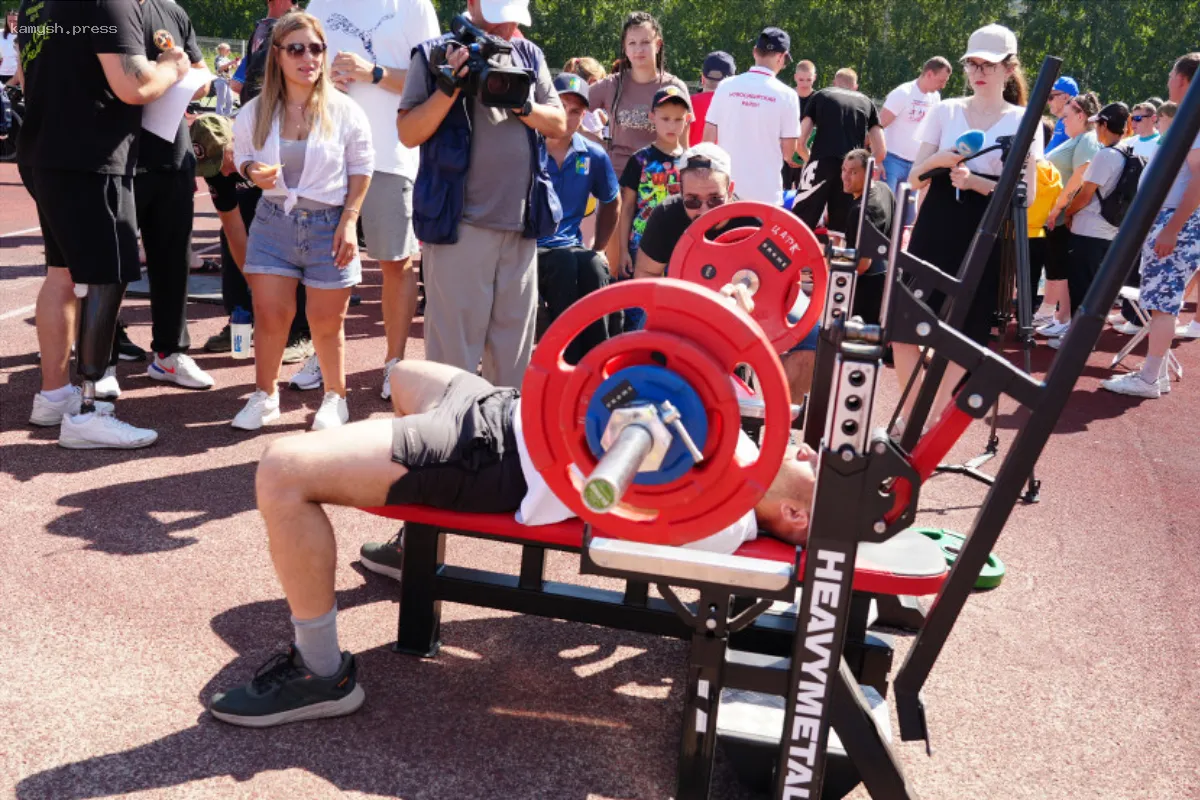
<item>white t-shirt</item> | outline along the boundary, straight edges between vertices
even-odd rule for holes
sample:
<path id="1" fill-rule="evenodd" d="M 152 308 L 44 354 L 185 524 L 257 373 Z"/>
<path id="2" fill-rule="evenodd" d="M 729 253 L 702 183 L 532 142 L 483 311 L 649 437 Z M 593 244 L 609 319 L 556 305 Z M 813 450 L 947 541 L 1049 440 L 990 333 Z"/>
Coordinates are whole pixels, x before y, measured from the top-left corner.
<path id="1" fill-rule="evenodd" d="M 371 63 L 390 68 L 408 70 L 412 48 L 439 35 L 439 25 L 431 0 L 311 0 L 306 11 L 321 20 L 325 30 L 328 48 L 327 60 L 330 66 L 339 51 L 353 52 Z M 419 150 L 405 147 L 400 143 L 396 124 L 401 95 L 366 81 L 355 81 L 349 85 L 348 95 L 363 108 L 370 123 L 375 150 L 375 171 L 401 175 L 415 181 L 418 167 Z"/>
<path id="2" fill-rule="evenodd" d="M 513 427 L 522 469 L 527 485 L 527 492 L 515 517 L 519 523 L 532 526 L 553 524 L 576 516 L 549 488 L 539 472 L 533 467 L 523 433 L 520 408 L 521 400 L 513 405 Z M 757 538 L 758 525 L 754 510 L 752 509 L 730 526 L 708 537 L 686 544 L 687 548 L 730 555 L 744 543 Z M 740 431 L 736 452 L 743 461 L 754 460 L 759 450 L 744 432 Z"/>
<path id="3" fill-rule="evenodd" d="M 1107 197 L 1115 188 L 1124 167 L 1125 157 L 1114 148 L 1104 147 L 1091 158 L 1083 180 L 1097 184 L 1098 188 L 1087 205 L 1076 214 L 1072 221 L 1071 232 L 1077 235 L 1101 239 L 1112 240 L 1117 232 L 1117 228 L 1106 221 L 1100 213 L 1101 196 Z"/>
<path id="4" fill-rule="evenodd" d="M 6 38 L 0 35 L 0 76 L 7 78 L 11 78 L 16 72 L 17 67 L 16 36 L 10 35 Z"/>
<path id="5" fill-rule="evenodd" d="M 954 98 L 941 102 L 930 111 L 922 122 L 917 135 L 920 142 L 935 145 L 939 151 L 953 148 L 959 136 L 972 128 L 966 117 L 966 98 Z M 1025 110 L 1022 106 L 1009 105 L 998 120 L 984 133 L 983 150 L 995 144 L 998 137 L 1015 135 Z M 1003 165 L 1000 149 L 974 159 L 967 164 L 974 173 L 995 177 L 1001 173 Z M 1027 160 L 1025 175 L 1029 205 L 1033 202 L 1036 191 L 1036 173 L 1030 174 Z M 1030 150 L 1033 160 L 1043 158 L 1043 143 L 1040 128 L 1035 134 Z"/>
<path id="6" fill-rule="evenodd" d="M 718 128 L 718 144 L 730 154 L 732 165 L 732 176 L 739 198 L 779 205 L 783 197 L 781 139 L 798 138 L 800 132 L 799 99 L 795 91 L 777 79 L 768 68 L 756 66 L 746 72 L 726 79 L 716 89 L 705 120 Z"/>
<path id="7" fill-rule="evenodd" d="M 1178 207 L 1191 180 L 1200 180 L 1200 175 L 1192 175 L 1186 159 L 1185 160 L 1163 204 L 1163 209 L 1173 209 Z M 1189 151 L 1189 155 L 1200 149 L 1200 135 L 1198 135 Z M 1143 171 L 1142 180 L 1149 174 L 1149 169 Z"/>
<path id="8" fill-rule="evenodd" d="M 1138 155 L 1148 160 L 1156 153 L 1160 142 L 1162 138 L 1160 134 L 1156 133 L 1151 136 L 1146 138 L 1135 136 L 1122 141 L 1121 144 L 1132 143 L 1134 155 Z"/>
<path id="9" fill-rule="evenodd" d="M 887 152 L 908 161 L 913 161 L 918 153 L 920 141 L 917 137 L 917 131 L 928 112 L 940 102 L 940 92 L 923 92 L 919 89 L 918 81 L 914 80 L 896 87 L 886 98 L 883 109 L 895 115 L 895 119 L 885 129 Z"/>

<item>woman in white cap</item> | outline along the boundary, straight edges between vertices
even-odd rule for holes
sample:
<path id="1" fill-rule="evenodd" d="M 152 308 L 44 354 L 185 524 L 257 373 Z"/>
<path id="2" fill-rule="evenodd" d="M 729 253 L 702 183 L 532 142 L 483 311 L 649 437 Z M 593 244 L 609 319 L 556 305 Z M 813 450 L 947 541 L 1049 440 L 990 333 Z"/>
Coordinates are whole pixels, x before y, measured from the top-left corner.
<path id="1" fill-rule="evenodd" d="M 1027 88 L 1017 53 L 1017 39 L 1011 30 L 995 23 L 976 30 L 970 37 L 967 50 L 961 59 L 971 95 L 945 100 L 927 114 L 916 136 L 921 143 L 909 178 L 915 189 L 928 189 L 911 237 L 909 251 L 951 275 L 957 276 L 1003 166 L 1000 150 L 965 163 L 954 147 L 960 135 L 971 130 L 984 132 L 983 149 L 996 144 L 998 138 L 1015 134 L 1025 111 Z M 969 301 L 969 311 L 961 332 L 981 345 L 988 341 L 999 292 L 999 248 L 994 246 L 977 293 Z M 912 345 L 894 345 L 897 376 L 903 388 L 920 363 L 918 348 Z M 964 372 L 952 363 L 948 368 L 932 413 L 937 415 Z M 1027 158 L 1026 175 L 1036 176 L 1035 160 L 1042 157 L 1043 146 L 1039 129 Z M 938 313 L 945 298 L 936 292 L 927 302 Z M 917 394 L 911 391 L 902 416 L 907 417 Z M 939 168 L 948 169 L 925 181 L 919 176 Z M 1030 203 L 1035 190 L 1033 180 L 1027 181 Z"/>

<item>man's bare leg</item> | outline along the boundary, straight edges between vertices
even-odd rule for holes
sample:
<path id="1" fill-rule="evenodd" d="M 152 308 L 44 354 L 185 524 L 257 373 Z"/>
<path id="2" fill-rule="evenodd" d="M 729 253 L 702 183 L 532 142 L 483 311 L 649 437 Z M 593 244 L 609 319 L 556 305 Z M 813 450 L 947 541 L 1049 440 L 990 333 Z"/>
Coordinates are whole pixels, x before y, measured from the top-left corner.
<path id="1" fill-rule="evenodd" d="M 41 390 L 48 392 L 62 388 L 70 382 L 69 368 L 71 345 L 74 335 L 76 315 L 76 299 L 73 291 L 74 284 L 66 267 L 48 267 L 46 277 L 39 291 L 36 304 L 35 319 L 41 365 Z"/>
<path id="2" fill-rule="evenodd" d="M 383 278 L 382 289 L 382 311 L 386 340 L 386 362 L 396 359 L 403 359 L 412 323 L 415 316 L 418 303 L 418 278 L 412 257 L 395 261 L 379 261 Z"/>
<path id="3" fill-rule="evenodd" d="M 781 359 L 787 379 L 791 398 L 793 404 L 800 404 L 811 388 L 815 366 L 815 351 L 797 351 L 783 355 Z"/>

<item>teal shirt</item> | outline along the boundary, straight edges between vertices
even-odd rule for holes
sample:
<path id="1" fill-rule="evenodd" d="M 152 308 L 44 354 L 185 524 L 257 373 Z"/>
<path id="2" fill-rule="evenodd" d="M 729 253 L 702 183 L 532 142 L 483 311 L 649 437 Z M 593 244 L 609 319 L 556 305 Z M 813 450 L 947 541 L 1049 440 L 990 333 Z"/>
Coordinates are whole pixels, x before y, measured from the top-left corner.
<path id="1" fill-rule="evenodd" d="M 1049 152 L 1046 157 L 1058 170 L 1062 178 L 1063 186 L 1066 186 L 1075 170 L 1090 162 L 1092 158 L 1102 147 L 1093 131 L 1089 130 L 1064 142 Z"/>

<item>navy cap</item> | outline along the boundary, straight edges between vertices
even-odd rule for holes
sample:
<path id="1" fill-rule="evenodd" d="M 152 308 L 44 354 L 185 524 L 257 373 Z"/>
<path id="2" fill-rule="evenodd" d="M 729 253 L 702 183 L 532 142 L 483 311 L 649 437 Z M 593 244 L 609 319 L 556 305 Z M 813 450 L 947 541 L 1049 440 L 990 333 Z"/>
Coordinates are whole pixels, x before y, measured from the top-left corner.
<path id="1" fill-rule="evenodd" d="M 667 102 L 675 102 L 681 104 L 691 111 L 692 107 L 687 92 L 680 90 L 677 86 L 671 85 L 667 85 L 657 91 L 653 97 L 650 107 L 652 110 Z"/>
<path id="2" fill-rule="evenodd" d="M 760 33 L 755 47 L 763 52 L 780 53 L 789 53 L 790 49 L 790 38 L 786 32 L 777 27 L 767 27 Z"/>
<path id="3" fill-rule="evenodd" d="M 562 72 L 554 79 L 553 83 L 554 87 L 558 94 L 571 93 L 577 95 L 583 100 L 584 104 L 590 108 L 589 91 L 589 87 L 586 81 L 580 76 L 572 73 Z"/>
<path id="4" fill-rule="evenodd" d="M 736 74 L 736 64 L 734 59 L 729 53 L 722 51 L 716 51 L 707 55 L 703 62 L 702 73 L 705 78 L 718 81 Z"/>
<path id="5" fill-rule="evenodd" d="M 1053 91 L 1064 93 L 1070 97 L 1076 97 L 1079 93 L 1078 83 L 1072 77 L 1063 76 L 1058 78 L 1053 86 Z"/>

